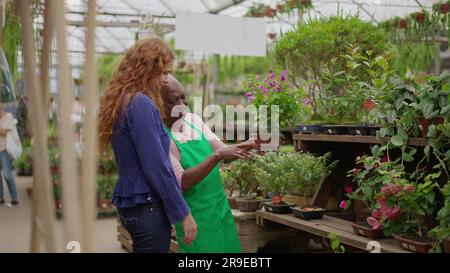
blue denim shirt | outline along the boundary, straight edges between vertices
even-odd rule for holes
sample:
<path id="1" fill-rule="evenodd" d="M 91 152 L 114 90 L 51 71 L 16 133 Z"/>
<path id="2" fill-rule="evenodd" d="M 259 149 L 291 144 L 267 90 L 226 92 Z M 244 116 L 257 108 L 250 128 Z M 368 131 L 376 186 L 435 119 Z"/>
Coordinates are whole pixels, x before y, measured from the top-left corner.
<path id="1" fill-rule="evenodd" d="M 181 220 L 189 213 L 189 209 L 183 197 L 171 164 L 169 154 L 170 139 L 163 126 L 158 109 L 151 99 L 142 93 L 138 93 L 132 99 L 124 112 L 116 120 L 111 142 L 119 172 L 119 178 L 114 191 L 112 202 L 115 206 L 122 208 L 129 207 L 134 207 L 140 204 L 152 202 L 162 203 L 169 221 L 173 224 Z"/>

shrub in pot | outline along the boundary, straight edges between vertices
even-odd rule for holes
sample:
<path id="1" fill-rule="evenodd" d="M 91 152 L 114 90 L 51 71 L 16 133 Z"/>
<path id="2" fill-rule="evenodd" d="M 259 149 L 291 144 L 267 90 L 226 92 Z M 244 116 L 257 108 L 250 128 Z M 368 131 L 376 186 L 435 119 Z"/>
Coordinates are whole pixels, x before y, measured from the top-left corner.
<path id="1" fill-rule="evenodd" d="M 362 105 L 366 98 L 364 89 L 360 87 L 360 82 L 370 83 L 373 78 L 373 70 L 382 70 L 379 66 L 369 70 L 365 62 L 370 65 L 374 57 L 383 56 L 389 60 L 388 52 L 390 48 L 387 35 L 383 30 L 363 21 L 356 16 L 339 14 L 328 18 L 312 19 L 305 23 L 301 23 L 295 28 L 281 37 L 275 48 L 275 58 L 278 65 L 289 69 L 290 80 L 298 86 L 305 86 L 308 96 L 308 100 L 312 113 L 311 120 L 323 120 L 329 118 L 340 120 L 347 119 L 360 122 L 359 117 L 362 111 Z"/>
<path id="2" fill-rule="evenodd" d="M 312 196 L 316 190 L 322 179 L 328 175 L 331 168 L 335 166 L 336 162 L 329 163 L 330 153 L 318 158 L 308 153 L 280 153 L 272 152 L 257 158 L 258 164 L 257 178 L 262 188 L 266 191 L 272 193 L 272 198 L 271 202 L 266 202 L 263 207 L 268 211 L 283 213 L 289 213 L 291 205 L 283 201 L 283 197 L 287 192 L 291 192 L 307 196 Z"/>
<path id="3" fill-rule="evenodd" d="M 399 160 L 391 161 L 385 156 L 380 157 L 375 155 L 373 156 L 365 156 L 358 158 L 354 169 L 348 172 L 348 176 L 353 178 L 353 180 L 356 185 L 354 188 L 352 185 L 345 187 L 346 195 L 349 198 L 342 207 L 347 208 L 353 203 L 357 202 L 361 202 L 370 216 L 371 212 L 376 210 L 378 204 L 377 203 L 376 198 L 381 191 L 382 187 L 392 181 L 392 177 L 400 177 L 404 175 Z M 351 224 L 355 233 L 373 239 L 383 237 L 383 230 L 381 224 L 374 227 L 367 222 L 357 222 Z"/>
<path id="4" fill-rule="evenodd" d="M 434 189 L 437 184 L 433 181 L 436 177 L 435 174 L 429 174 L 423 183 L 412 183 L 403 178 L 393 177 L 391 183 L 384 185 L 377 196 L 377 204 L 376 208 L 368 219 L 369 224 L 375 229 L 379 226 L 383 227 L 385 236 L 395 235 L 393 237 L 400 241 L 404 248 L 416 252 L 426 253 L 432 248 L 433 240 L 426 236 L 426 228 L 420 221 L 421 216 L 431 215 L 435 207 L 435 196 Z"/>
<path id="5" fill-rule="evenodd" d="M 439 225 L 433 228 L 428 234 L 430 236 L 436 239 L 433 249 L 436 252 L 442 252 L 441 243 L 445 252 L 450 253 L 450 183 L 448 182 L 441 190 L 445 198 L 444 206 L 438 211 L 437 216 L 437 220 L 439 221 Z"/>
<path id="6" fill-rule="evenodd" d="M 298 102 L 306 96 L 303 89 L 294 86 L 288 82 L 288 70 L 269 72 L 267 75 L 249 75 L 244 83 L 243 88 L 245 95 L 251 104 L 255 106 L 257 110 L 261 106 L 267 106 L 267 125 L 270 132 L 272 124 L 272 106 L 278 107 L 279 111 L 278 119 L 280 128 L 282 129 L 290 126 L 294 126 L 296 121 L 302 116 L 307 115 L 306 108 L 300 106 Z M 273 124 L 277 126 L 279 124 Z M 266 121 L 260 120 L 262 122 Z"/>
<path id="7" fill-rule="evenodd" d="M 239 210 L 245 212 L 252 212 L 258 209 L 260 209 L 263 199 L 262 197 L 257 195 L 256 192 L 258 188 L 258 184 L 256 178 L 256 172 L 255 159 L 250 160 L 244 160 L 234 161 L 228 164 L 223 168 L 222 173 L 223 179 L 225 186 L 229 191 L 229 197 L 230 207 L 234 202 Z M 234 191 L 238 191 L 238 196 L 233 196 Z"/>

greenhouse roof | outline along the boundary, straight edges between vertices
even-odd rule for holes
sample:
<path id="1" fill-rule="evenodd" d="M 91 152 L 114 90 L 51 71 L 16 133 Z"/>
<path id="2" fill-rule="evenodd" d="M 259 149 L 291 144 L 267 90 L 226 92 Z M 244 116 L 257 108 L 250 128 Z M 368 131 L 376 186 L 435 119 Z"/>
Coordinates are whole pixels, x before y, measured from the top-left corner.
<path id="1" fill-rule="evenodd" d="M 123 52 L 134 43 L 137 31 L 147 25 L 157 23 L 160 29 L 167 33 L 173 32 L 175 25 L 175 15 L 178 10 L 240 17 L 244 16 L 254 3 L 263 3 L 274 7 L 280 1 L 276 0 L 97 0 L 97 17 L 98 25 L 96 31 L 97 54 L 108 53 L 119 54 Z M 397 16 L 402 16 L 419 10 L 423 8 L 430 10 L 433 4 L 440 0 L 312 0 L 313 8 L 305 14 L 304 18 L 320 16 L 328 16 L 334 14 L 339 10 L 352 14 L 359 13 L 362 19 L 376 23 Z M 86 13 L 86 0 L 66 0 L 67 20 L 68 25 L 69 49 L 72 65 L 77 66 L 82 65 L 84 56 L 85 45 L 84 38 L 85 33 L 84 20 Z M 296 15 L 291 17 L 285 15 L 267 19 L 267 33 L 285 31 L 292 27 L 298 19 Z M 42 24 L 42 18 L 37 22 Z"/>

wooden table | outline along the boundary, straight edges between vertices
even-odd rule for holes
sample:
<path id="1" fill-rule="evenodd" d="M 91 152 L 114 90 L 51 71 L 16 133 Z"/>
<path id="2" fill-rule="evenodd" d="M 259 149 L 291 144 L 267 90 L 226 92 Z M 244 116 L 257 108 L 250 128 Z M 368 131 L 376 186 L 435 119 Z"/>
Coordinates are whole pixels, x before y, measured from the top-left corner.
<path id="1" fill-rule="evenodd" d="M 301 248 L 306 249 L 310 239 L 307 235 L 312 234 L 326 239 L 330 233 L 336 234 L 339 238 L 342 244 L 348 245 L 363 250 L 368 250 L 368 243 L 375 240 L 364 237 L 355 234 L 351 226 L 351 222 L 328 216 L 324 216 L 323 219 L 311 220 L 304 220 L 296 217 L 292 214 L 277 214 L 264 211 L 256 211 L 257 224 L 264 227 L 269 222 L 274 222 L 288 226 L 304 232 L 302 240 L 305 245 Z M 380 244 L 380 252 L 385 253 L 408 253 L 410 252 L 402 248 L 400 243 L 394 239 L 380 239 L 376 241 Z"/>
<path id="2" fill-rule="evenodd" d="M 239 235 L 239 239 L 241 243 L 241 249 L 243 253 L 255 253 L 266 246 L 268 243 L 280 245 L 287 251 L 293 247 L 294 239 L 298 230 L 281 225 L 275 223 L 264 227 L 257 225 L 256 220 L 256 212 L 242 212 L 233 208 L 232 211 L 233 215 Z"/>

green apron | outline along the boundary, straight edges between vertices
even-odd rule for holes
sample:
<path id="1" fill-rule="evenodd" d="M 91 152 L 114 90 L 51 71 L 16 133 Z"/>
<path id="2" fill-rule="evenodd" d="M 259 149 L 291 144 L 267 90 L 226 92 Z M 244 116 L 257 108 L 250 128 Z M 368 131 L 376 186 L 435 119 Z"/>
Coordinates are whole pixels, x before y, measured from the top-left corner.
<path id="1" fill-rule="evenodd" d="M 196 239 L 187 246 L 183 243 L 182 239 L 184 234 L 181 222 L 176 224 L 176 230 L 180 253 L 239 253 L 241 249 L 236 226 L 231 211 L 222 182 L 218 164 L 203 180 L 187 191 L 183 193 L 185 199 L 198 226 L 198 231 Z M 188 124 L 200 134 L 200 139 L 190 141 L 181 143 L 175 139 L 170 130 L 166 129 L 172 139 L 176 144 L 180 152 L 180 163 L 184 169 L 189 169 L 196 166 L 208 158 L 214 152 L 212 147 L 201 131 L 192 124 Z"/>

